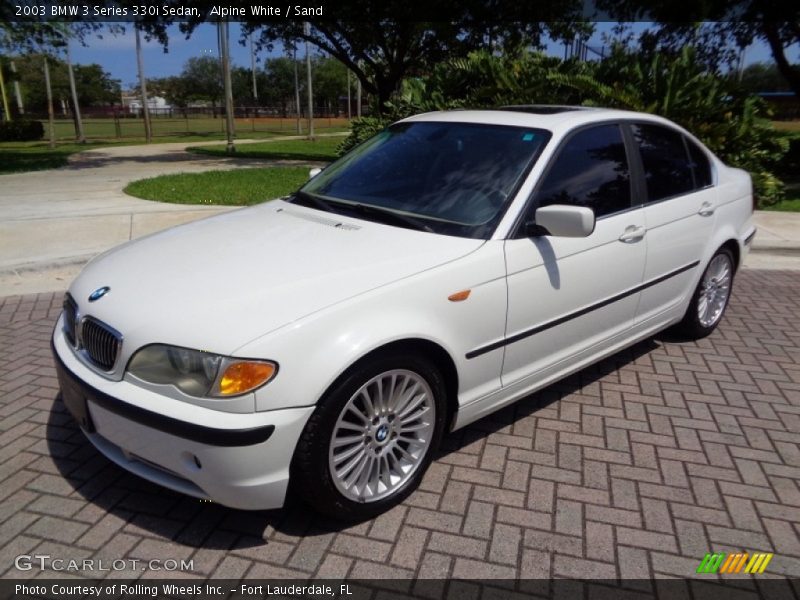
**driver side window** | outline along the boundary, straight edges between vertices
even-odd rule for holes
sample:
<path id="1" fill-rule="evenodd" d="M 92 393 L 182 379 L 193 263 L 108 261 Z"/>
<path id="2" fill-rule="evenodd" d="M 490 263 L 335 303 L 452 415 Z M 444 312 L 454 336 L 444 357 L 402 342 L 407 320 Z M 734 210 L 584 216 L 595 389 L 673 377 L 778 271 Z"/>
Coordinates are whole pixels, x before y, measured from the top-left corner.
<path id="1" fill-rule="evenodd" d="M 560 149 L 534 193 L 531 209 L 534 213 L 537 208 L 554 204 L 564 204 L 593 208 L 597 218 L 627 209 L 631 207 L 630 174 L 621 130 L 618 124 L 605 124 L 582 130 L 572 136 Z"/>

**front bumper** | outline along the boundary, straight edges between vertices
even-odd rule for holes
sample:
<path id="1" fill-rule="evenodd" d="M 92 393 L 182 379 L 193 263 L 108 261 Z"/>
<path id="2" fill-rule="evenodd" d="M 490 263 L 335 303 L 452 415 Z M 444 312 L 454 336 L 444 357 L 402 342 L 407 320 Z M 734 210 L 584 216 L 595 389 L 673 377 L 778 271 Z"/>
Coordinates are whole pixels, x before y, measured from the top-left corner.
<path id="1" fill-rule="evenodd" d="M 53 335 L 52 346 L 63 402 L 93 445 L 108 458 L 122 467 L 146 479 L 180 492 L 235 508 L 256 510 L 278 508 L 283 505 L 288 485 L 290 461 L 300 435 L 314 406 L 245 414 L 222 413 L 163 397 L 125 381 L 108 381 L 89 369 L 75 357 L 64 338 L 61 328 L 58 324 Z M 151 410 L 156 403 L 162 404 L 173 414 Z"/>

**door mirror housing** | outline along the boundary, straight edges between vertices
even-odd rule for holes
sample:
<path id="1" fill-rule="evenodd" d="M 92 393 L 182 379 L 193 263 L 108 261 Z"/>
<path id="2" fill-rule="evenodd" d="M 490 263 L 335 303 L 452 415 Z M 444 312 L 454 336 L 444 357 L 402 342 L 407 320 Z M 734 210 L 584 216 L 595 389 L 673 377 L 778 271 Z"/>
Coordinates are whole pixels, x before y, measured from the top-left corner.
<path id="1" fill-rule="evenodd" d="M 319 167 L 314 168 L 310 169 L 309 174 L 309 179 L 311 179 L 315 177 L 321 173 L 323 169 Z"/>
<path id="2" fill-rule="evenodd" d="M 547 235 L 555 237 L 573 237 L 578 238 L 590 236 L 595 228 L 596 220 L 594 212 L 591 208 L 577 206 L 556 204 L 538 208 L 535 213 L 535 223 L 528 224 L 527 231 L 530 235 Z"/>

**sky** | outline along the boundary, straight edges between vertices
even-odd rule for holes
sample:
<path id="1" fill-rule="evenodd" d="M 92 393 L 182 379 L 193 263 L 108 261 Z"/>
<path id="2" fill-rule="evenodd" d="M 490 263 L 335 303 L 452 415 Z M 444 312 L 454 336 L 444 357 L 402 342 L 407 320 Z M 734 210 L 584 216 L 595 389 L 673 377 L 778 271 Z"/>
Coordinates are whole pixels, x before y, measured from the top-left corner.
<path id="1" fill-rule="evenodd" d="M 199 26 L 187 41 L 176 25 L 169 28 L 169 50 L 165 54 L 162 47 L 157 41 L 147 42 L 143 39 L 143 57 L 146 77 L 161 77 L 179 74 L 188 58 L 205 55 L 217 56 L 216 25 L 204 24 Z M 105 32 L 102 40 L 93 35 L 85 40 L 85 47 L 74 41 L 71 49 L 73 61 L 80 64 L 98 63 L 114 78 L 120 80 L 124 89 L 135 86 L 137 79 L 135 52 L 135 39 L 131 25 L 127 23 L 125 34 L 115 36 Z M 232 22 L 230 33 L 231 60 L 234 65 L 250 67 L 249 45 L 238 44 L 241 35 L 239 24 Z M 745 50 L 745 64 L 772 60 L 767 44 L 758 43 Z M 614 23 L 598 23 L 595 33 L 589 41 L 590 46 L 600 48 L 603 44 L 602 35 L 611 31 Z M 282 55 L 283 50 L 279 43 L 272 52 L 263 51 L 257 55 L 260 65 L 265 58 Z M 563 45 L 550 42 L 546 52 L 558 56 L 563 56 Z M 800 62 L 800 46 L 795 45 L 788 54 L 790 62 Z M 635 23 L 634 31 L 647 27 L 647 23 Z M 302 48 L 297 53 L 304 56 Z"/>

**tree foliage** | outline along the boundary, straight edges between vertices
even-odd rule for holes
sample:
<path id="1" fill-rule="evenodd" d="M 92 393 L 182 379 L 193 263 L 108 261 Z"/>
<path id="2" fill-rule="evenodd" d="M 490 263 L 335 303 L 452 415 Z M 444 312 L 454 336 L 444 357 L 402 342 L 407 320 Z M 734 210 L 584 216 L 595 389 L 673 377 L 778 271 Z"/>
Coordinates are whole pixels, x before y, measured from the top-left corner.
<path id="1" fill-rule="evenodd" d="M 800 97 L 800 66 L 790 64 L 786 51 L 800 42 L 800 3 L 771 0 L 740 0 L 734 3 L 727 0 L 707 0 L 687 4 L 684 0 L 664 0 L 658 3 L 643 3 L 638 0 L 597 0 L 598 7 L 608 12 L 612 17 L 621 21 L 641 20 L 659 22 L 656 32 L 645 32 L 640 40 L 644 49 L 673 52 L 687 45 L 696 47 L 696 56 L 715 70 L 724 64 L 733 64 L 741 50 L 756 41 L 762 41 L 768 45 L 777 68 L 796 95 Z"/>
<path id="2" fill-rule="evenodd" d="M 79 104 L 84 107 L 109 105 L 120 101 L 120 81 L 112 78 L 99 64 L 79 65 L 73 65 Z M 43 56 L 39 54 L 27 54 L 14 58 L 17 70 L 16 77 L 20 84 L 26 111 L 43 113 L 47 111 L 45 88 L 43 69 Z M 63 100 L 71 105 L 71 97 L 66 63 L 53 57 L 49 58 L 51 83 L 55 101 Z"/>
<path id="3" fill-rule="evenodd" d="M 475 52 L 465 59 L 450 60 L 436 67 L 428 77 L 407 81 L 397 102 L 390 104 L 391 112 L 384 117 L 358 120 L 354 123 L 353 132 L 342 145 L 341 151 L 345 151 L 386 127 L 391 121 L 419 112 L 455 108 L 490 108 L 512 104 L 581 104 L 648 112 L 669 118 L 693 133 L 728 164 L 748 170 L 753 177 L 756 193 L 763 204 L 775 203 L 783 196 L 783 183 L 773 174 L 777 164 L 788 148 L 788 139 L 776 131 L 769 120 L 766 106 L 759 98 L 745 93 L 728 78 L 717 77 L 707 72 L 695 58 L 693 49 L 686 47 L 678 55 L 658 54 L 650 56 L 634 54 L 618 47 L 607 60 L 596 63 L 565 61 L 537 54 L 527 54 L 516 57 L 499 57 L 487 52 Z"/>
<path id="4" fill-rule="evenodd" d="M 650 56 L 634 54 L 618 47 L 608 59 L 599 63 L 592 76 L 563 77 L 551 76 L 554 80 L 573 87 L 585 96 L 584 104 L 588 104 L 654 113 L 675 121 L 697 136 L 726 163 L 749 171 L 753 178 L 755 190 L 762 204 L 772 204 L 783 198 L 784 186 L 774 174 L 774 168 L 788 149 L 788 138 L 775 130 L 768 118 L 768 108 L 761 99 L 745 92 L 730 79 L 716 76 L 706 71 L 695 57 L 695 49 L 685 46 L 676 56 L 661 53 Z"/>
<path id="5" fill-rule="evenodd" d="M 791 87 L 779 71 L 774 63 L 758 62 L 760 63 L 754 63 L 744 68 L 741 74 L 741 87 L 745 90 L 751 93 L 768 92 L 786 92 L 791 91 Z"/>

